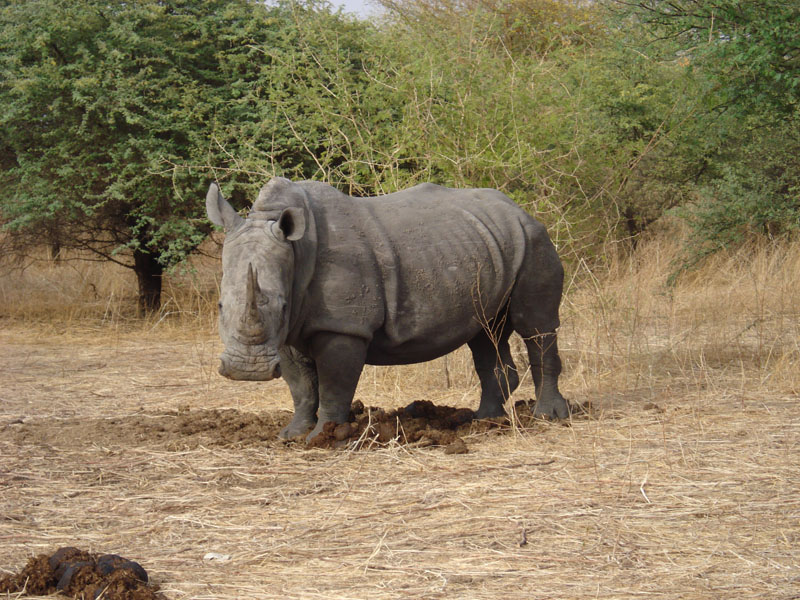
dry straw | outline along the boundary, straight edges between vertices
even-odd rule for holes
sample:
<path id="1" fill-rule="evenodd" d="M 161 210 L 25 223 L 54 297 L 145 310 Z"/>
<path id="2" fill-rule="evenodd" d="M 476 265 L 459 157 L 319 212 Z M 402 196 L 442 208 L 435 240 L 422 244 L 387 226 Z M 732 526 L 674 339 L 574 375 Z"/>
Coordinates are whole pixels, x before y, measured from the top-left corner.
<path id="1" fill-rule="evenodd" d="M 26 288 L 29 307 L 5 303 L 0 358 L 3 381 L 0 423 L 0 573 L 20 570 L 29 556 L 72 544 L 95 552 L 117 552 L 142 563 L 169 598 L 708 598 L 795 598 L 800 588 L 800 470 L 796 467 L 800 434 L 800 247 L 776 245 L 720 257 L 673 288 L 663 287 L 677 248 L 667 240 L 651 240 L 631 258 L 614 260 L 602 274 L 577 267 L 564 303 L 561 342 L 566 369 L 561 387 L 574 400 L 592 403 L 592 413 L 566 424 L 542 423 L 514 434 L 483 433 L 467 437 L 468 455 L 446 455 L 437 448 L 408 448 L 396 442 L 367 451 L 321 451 L 233 434 L 221 424 L 258 422 L 266 433 L 286 420 L 291 403 L 283 383 L 252 384 L 225 381 L 214 373 L 219 344 L 213 331 L 213 268 L 193 274 L 195 284 L 176 288 L 181 313 L 136 325 L 125 318 L 131 292 L 106 274 L 83 271 L 69 286 L 47 266 L 35 266 L 21 279 L 0 281 L 5 300 Z M 366 404 L 395 407 L 420 399 L 474 408 L 478 394 L 467 353 L 461 352 L 430 364 L 399 368 L 367 367 L 356 395 Z M 102 300 L 58 306 L 56 299 L 79 285 L 101 282 L 120 299 L 109 320 Z M 231 556 L 227 561 L 202 560 L 209 551 Z M 528 377 L 514 399 L 532 395 Z M 233 409 L 235 413 L 207 413 L 212 409 Z M 203 300 L 191 300 L 194 285 Z"/>

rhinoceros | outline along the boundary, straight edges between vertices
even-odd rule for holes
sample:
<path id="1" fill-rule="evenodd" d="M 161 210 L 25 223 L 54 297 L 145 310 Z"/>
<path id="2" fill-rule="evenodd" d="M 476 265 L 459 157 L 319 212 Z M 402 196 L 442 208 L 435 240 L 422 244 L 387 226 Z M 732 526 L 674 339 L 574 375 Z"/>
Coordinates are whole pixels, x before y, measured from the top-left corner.
<path id="1" fill-rule="evenodd" d="M 557 386 L 561 367 L 557 346 L 558 313 L 563 283 L 563 267 L 545 228 L 500 191 L 489 189 L 453 189 L 428 183 L 379 197 L 353 198 L 322 182 L 294 182 L 276 176 L 263 187 L 246 218 L 241 217 L 212 182 L 206 198 L 207 217 L 226 232 L 222 255 L 223 271 L 219 307 L 219 332 L 224 344 L 219 373 L 234 380 L 269 380 L 282 376 L 291 390 L 295 415 L 279 435 L 284 438 L 318 435 L 326 422 L 346 423 L 363 365 L 402 365 L 432 360 L 468 344 L 482 388 L 476 419 L 503 416 L 505 399 L 518 387 L 519 377 L 509 349 L 509 336 L 515 330 L 526 343 L 537 400 L 534 412 L 545 417 L 566 418 L 570 411 Z"/>

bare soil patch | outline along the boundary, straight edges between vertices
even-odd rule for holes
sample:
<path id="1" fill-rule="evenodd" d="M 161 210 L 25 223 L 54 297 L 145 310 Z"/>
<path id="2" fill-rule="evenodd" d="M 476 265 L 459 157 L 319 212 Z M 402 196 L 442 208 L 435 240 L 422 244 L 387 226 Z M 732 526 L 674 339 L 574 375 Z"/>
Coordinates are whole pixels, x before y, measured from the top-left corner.
<path id="1" fill-rule="evenodd" d="M 0 429 L 17 445 L 71 446 L 77 444 L 93 444 L 103 447 L 132 445 L 161 447 L 171 450 L 190 450 L 201 447 L 276 446 L 279 432 L 291 419 L 286 411 L 243 412 L 236 409 L 205 409 L 192 410 L 185 406 L 176 410 L 106 418 L 70 418 L 56 421 L 15 418 L 5 423 L 0 422 Z M 390 443 L 420 447 L 443 446 L 447 454 L 460 454 L 468 452 L 464 437 L 470 436 L 472 444 L 487 438 L 478 434 L 490 432 L 500 434 L 512 431 L 511 419 L 506 417 L 475 422 L 472 409 L 437 405 L 425 400 L 413 402 L 406 407 L 390 410 L 378 407 L 365 407 L 361 401 L 354 402 L 349 422 L 343 424 L 327 423 L 321 433 L 307 443 L 308 448 L 325 448 L 378 449 Z M 533 427 L 541 420 L 533 415 L 533 401 L 520 400 L 514 406 L 514 427 L 524 431 Z M 301 437 L 284 443 L 306 445 L 305 439 Z"/>
<path id="2" fill-rule="evenodd" d="M 222 409 L 192 410 L 184 408 L 179 410 L 136 414 L 110 418 L 71 418 L 56 422 L 51 420 L 26 422 L 12 421 L 8 426 L 16 443 L 58 446 L 73 445 L 77 443 L 95 444 L 101 447 L 135 445 L 162 447 L 171 450 L 186 450 L 200 447 L 237 447 L 270 444 L 274 443 L 280 430 L 288 421 L 285 411 L 255 413 L 243 412 L 236 409 Z"/>

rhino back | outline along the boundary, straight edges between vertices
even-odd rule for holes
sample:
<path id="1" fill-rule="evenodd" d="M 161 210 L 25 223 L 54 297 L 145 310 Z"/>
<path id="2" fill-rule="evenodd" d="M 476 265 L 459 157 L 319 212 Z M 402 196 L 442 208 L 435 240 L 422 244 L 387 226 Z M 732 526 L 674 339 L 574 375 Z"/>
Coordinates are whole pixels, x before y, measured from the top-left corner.
<path id="1" fill-rule="evenodd" d="M 367 361 L 374 364 L 392 364 L 427 360 L 453 350 L 473 337 L 485 322 L 495 317 L 506 303 L 534 234 L 542 227 L 504 195 L 494 190 L 457 190 L 427 184 L 378 198 L 354 198 L 316 187 L 308 190 L 317 226 L 318 244 L 314 278 L 305 298 L 308 305 L 307 334 L 327 329 L 371 339 Z"/>

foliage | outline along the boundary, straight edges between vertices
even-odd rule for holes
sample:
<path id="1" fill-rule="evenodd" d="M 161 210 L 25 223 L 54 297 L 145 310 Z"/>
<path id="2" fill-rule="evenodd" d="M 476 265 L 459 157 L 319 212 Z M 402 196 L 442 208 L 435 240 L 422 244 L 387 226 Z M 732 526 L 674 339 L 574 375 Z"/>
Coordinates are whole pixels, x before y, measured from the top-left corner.
<path id="1" fill-rule="evenodd" d="M 317 62 L 301 32 L 302 20 L 319 7 L 285 2 L 272 7 L 249 0 L 142 0 L 127 2 L 45 0 L 4 4 L 0 10 L 0 118 L 4 124 L 0 144 L 6 187 L 0 210 L 7 229 L 18 242 L 49 240 L 54 246 L 84 249 L 133 268 L 139 277 L 142 309 L 157 309 L 161 273 L 191 252 L 210 231 L 202 210 L 202 200 L 209 178 L 230 179 L 233 198 L 241 197 L 243 187 L 263 182 L 264 173 L 284 172 L 293 176 L 311 176 L 315 170 L 314 157 L 324 153 L 321 121 L 327 118 L 296 89 L 311 81 L 317 90 L 325 88 L 325 65 Z M 357 71 L 357 57 L 350 57 L 349 69 Z M 343 32 L 350 25 L 340 18 Z"/>
<path id="2" fill-rule="evenodd" d="M 670 210 L 684 216 L 694 228 L 691 260 L 753 234 L 774 236 L 798 229 L 798 51 L 793 30 L 798 8 L 775 0 L 752 3 L 689 0 L 592 3 L 548 0 L 381 0 L 389 16 L 376 26 L 334 13 L 324 1 L 184 0 L 0 2 L 0 161 L 6 186 L 0 214 L 14 240 L 85 249 L 133 268 L 139 277 L 144 308 L 153 308 L 160 274 L 186 257 L 209 232 L 201 201 L 209 180 L 216 179 L 238 208 L 271 175 L 325 180 L 356 196 L 388 192 L 424 181 L 459 186 L 488 186 L 501 189 L 548 224 L 563 255 L 579 260 L 601 256 L 608 242 L 637 238 Z"/>
<path id="3" fill-rule="evenodd" d="M 45 0 L 7 4 L 0 14 L 0 57 L 3 76 L 2 95 L 3 147 L 7 149 L 6 194 L 1 204 L 8 231 L 39 237 L 45 229 L 54 245 L 81 248 L 134 267 L 140 277 L 143 308 L 154 308 L 159 290 L 153 279 L 193 249 L 208 232 L 194 205 L 183 198 L 196 196 L 197 180 L 164 170 L 164 165 L 203 151 L 202 124 L 209 114 L 207 98 L 214 85 L 214 48 L 207 42 L 214 29 L 204 14 L 228 11 L 227 2 L 114 2 Z M 135 261 L 131 262 L 120 253 L 130 249 Z"/>
<path id="4" fill-rule="evenodd" d="M 509 1 L 489 0 L 377 0 L 388 10 L 413 29 L 439 35 L 443 33 L 451 38 L 467 36 L 471 40 L 506 55 L 515 56 L 530 55 L 544 57 L 554 51 L 591 44 L 603 31 L 599 13 L 592 5 L 578 0 L 513 0 Z"/>
<path id="5" fill-rule="evenodd" d="M 772 128 L 752 128 L 746 123 L 741 126 L 734 149 L 719 169 L 719 175 L 701 188 L 699 202 L 680 211 L 692 227 L 691 243 L 681 270 L 694 265 L 707 255 L 738 244 L 757 236 L 773 239 L 786 234 L 800 232 L 800 140 L 800 119 L 794 119 L 786 124 L 778 136 Z"/>
<path id="6" fill-rule="evenodd" d="M 594 176 L 603 179 L 596 184 L 605 196 L 600 208 L 607 214 L 610 227 L 635 242 L 644 231 L 668 211 L 691 200 L 697 183 L 707 168 L 713 149 L 698 129 L 697 112 L 702 110 L 698 96 L 703 82 L 681 61 L 639 51 L 630 32 L 620 29 L 588 58 L 572 66 L 574 87 L 581 90 L 582 110 L 587 124 L 593 131 L 590 147 L 600 169 Z"/>
<path id="7" fill-rule="evenodd" d="M 242 59 L 245 64 L 257 64 L 248 81 L 238 81 L 235 101 L 225 109 L 231 111 L 220 117 L 213 133 L 216 143 L 228 151 L 218 177 L 228 176 L 238 183 L 254 178 L 260 183 L 267 174 L 280 174 L 291 178 L 324 179 L 355 195 L 381 190 L 383 164 L 389 161 L 386 148 L 392 147 L 393 133 L 402 110 L 402 101 L 386 83 L 390 69 L 383 56 L 377 31 L 365 23 L 349 20 L 315 5 L 306 10 L 289 3 L 284 8 L 288 17 L 273 23 L 271 33 L 251 41 L 252 56 Z"/>
<path id="8" fill-rule="evenodd" d="M 800 99 L 800 46 L 798 42 L 797 25 L 800 20 L 800 4 L 783 0 L 761 0 L 749 2 L 738 0 L 643 0 L 639 2 L 622 2 L 648 29 L 651 37 L 657 40 L 670 40 L 688 60 L 694 62 L 708 74 L 720 91 L 720 108 L 730 108 L 739 111 L 755 112 L 765 117 L 770 113 L 772 118 L 791 117 Z"/>
<path id="9" fill-rule="evenodd" d="M 748 240 L 752 234 L 774 236 L 797 230 L 800 219 L 800 196 L 798 189 L 797 136 L 800 110 L 800 51 L 796 30 L 800 14 L 800 4 L 773 0 L 751 2 L 698 0 L 618 2 L 620 25 L 642 33 L 630 42 L 635 51 L 682 64 L 694 83 L 676 97 L 678 101 L 695 107 L 681 127 L 698 141 L 683 145 L 676 157 L 690 169 L 672 169 L 671 182 L 687 181 L 685 196 L 675 205 L 693 229 L 682 268 L 689 267 L 716 250 Z"/>

